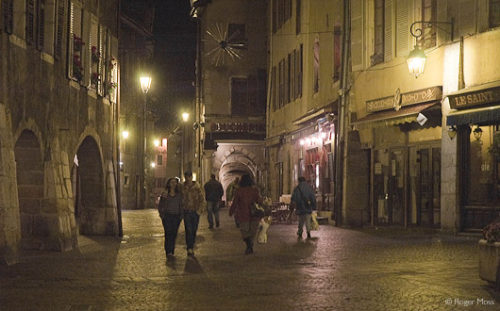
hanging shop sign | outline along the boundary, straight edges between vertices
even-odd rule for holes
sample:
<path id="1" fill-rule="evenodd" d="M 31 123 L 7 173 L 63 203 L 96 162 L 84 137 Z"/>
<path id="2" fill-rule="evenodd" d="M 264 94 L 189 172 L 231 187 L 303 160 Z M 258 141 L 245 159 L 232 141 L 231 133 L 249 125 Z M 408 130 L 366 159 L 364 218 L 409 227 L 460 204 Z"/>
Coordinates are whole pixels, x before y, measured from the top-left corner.
<path id="1" fill-rule="evenodd" d="M 441 100 L 442 96 L 442 86 L 435 86 L 428 88 L 424 89 L 405 93 L 400 92 L 399 88 L 396 90 L 394 95 L 389 96 L 382 98 L 366 101 L 366 109 L 368 113 L 392 109 L 394 109 L 397 111 L 403 107 L 431 101 Z"/>
<path id="2" fill-rule="evenodd" d="M 453 109 L 458 109 L 471 107 L 483 105 L 498 102 L 500 102 L 500 87 L 492 88 L 474 91 L 463 91 L 448 95 L 450 106 Z"/>

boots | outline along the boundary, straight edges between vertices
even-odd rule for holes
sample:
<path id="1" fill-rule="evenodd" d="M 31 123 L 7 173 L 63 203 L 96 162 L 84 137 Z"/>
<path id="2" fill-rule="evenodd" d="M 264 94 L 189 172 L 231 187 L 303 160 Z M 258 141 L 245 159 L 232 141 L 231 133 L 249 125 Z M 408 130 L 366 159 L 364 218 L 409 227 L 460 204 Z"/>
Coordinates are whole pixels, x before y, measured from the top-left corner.
<path id="1" fill-rule="evenodd" d="M 246 256 L 248 254 L 252 254 L 253 252 L 253 243 L 251 239 L 252 238 L 245 238 L 244 240 L 246 244 L 246 248 L 245 252 Z"/>

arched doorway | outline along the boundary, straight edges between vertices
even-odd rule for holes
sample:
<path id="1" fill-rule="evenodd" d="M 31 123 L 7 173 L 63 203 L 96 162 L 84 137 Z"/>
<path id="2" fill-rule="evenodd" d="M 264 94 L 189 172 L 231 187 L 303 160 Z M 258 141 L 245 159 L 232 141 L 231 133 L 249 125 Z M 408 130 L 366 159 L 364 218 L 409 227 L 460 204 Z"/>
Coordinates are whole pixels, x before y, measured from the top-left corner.
<path id="1" fill-rule="evenodd" d="M 221 165 L 219 171 L 219 179 L 225 190 L 229 184 L 234 181 L 235 177 L 240 177 L 245 174 L 249 174 L 256 183 L 258 181 L 257 170 L 256 164 L 247 156 L 242 153 L 238 152 L 234 152 L 227 156 L 224 161 Z"/>
<path id="2" fill-rule="evenodd" d="M 87 136 L 80 145 L 74 159 L 74 166 L 72 170 L 72 178 L 74 195 L 75 209 L 75 215 L 79 228 L 80 234 L 103 234 L 104 219 L 101 220 L 99 216 L 103 214 L 105 202 L 104 197 L 105 185 L 104 187 L 103 169 L 101 157 L 97 143 L 92 137 Z"/>
<path id="3" fill-rule="evenodd" d="M 24 130 L 16 142 L 14 150 L 16 163 L 17 186 L 21 223 L 21 235 L 23 247 L 30 249 L 39 249 L 43 247 L 41 238 L 49 236 L 49 229 L 47 221 L 47 215 L 42 212 L 42 200 L 44 196 L 44 168 L 41 149 L 39 141 L 33 132 L 28 130 Z"/>

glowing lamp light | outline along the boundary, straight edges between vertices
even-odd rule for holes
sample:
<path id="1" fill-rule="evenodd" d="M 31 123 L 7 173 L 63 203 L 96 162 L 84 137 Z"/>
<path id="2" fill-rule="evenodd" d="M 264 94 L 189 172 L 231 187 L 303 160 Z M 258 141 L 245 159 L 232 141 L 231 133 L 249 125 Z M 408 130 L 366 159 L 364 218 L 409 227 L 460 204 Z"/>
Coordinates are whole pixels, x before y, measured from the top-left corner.
<path id="1" fill-rule="evenodd" d="M 415 47 L 410 53 L 407 59 L 407 61 L 409 72 L 415 76 L 415 78 L 419 78 L 417 77 L 424 72 L 425 65 L 426 59 L 425 53 L 416 46 Z"/>
<path id="2" fill-rule="evenodd" d="M 196 173 L 193 172 L 192 175 L 192 181 L 196 181 L 196 177 L 197 177 Z"/>
<path id="3" fill-rule="evenodd" d="M 327 136 L 328 135 L 324 132 L 321 132 L 320 135 L 321 139 L 325 139 Z"/>
<path id="4" fill-rule="evenodd" d="M 162 141 L 162 147 L 167 147 L 167 138 L 163 138 Z"/>
<path id="5" fill-rule="evenodd" d="M 150 166 L 151 164 L 151 168 L 155 168 L 156 167 L 156 163 L 155 162 L 151 162 Z"/>
<path id="6" fill-rule="evenodd" d="M 160 141 L 157 139 L 154 140 L 154 145 L 155 147 L 159 147 L 160 145 Z"/>
<path id="7" fill-rule="evenodd" d="M 127 130 L 123 130 L 125 131 L 122 131 L 122 136 L 125 140 L 126 139 L 129 137 L 129 132 Z"/>
<path id="8" fill-rule="evenodd" d="M 148 93 L 149 90 L 151 85 L 151 80 L 152 80 L 150 76 L 143 76 L 141 77 L 140 78 L 140 82 L 142 91 L 144 94 Z"/>
<path id="9" fill-rule="evenodd" d="M 182 120 L 185 122 L 187 122 L 189 118 L 189 113 L 185 112 L 183 113 L 182 114 Z"/>
<path id="10" fill-rule="evenodd" d="M 302 147 L 305 143 L 305 142 L 302 138 L 299 142 L 299 143 Z"/>
<path id="11" fill-rule="evenodd" d="M 311 144 L 311 140 L 312 139 L 308 138 L 307 137 L 306 142 L 308 145 Z"/>

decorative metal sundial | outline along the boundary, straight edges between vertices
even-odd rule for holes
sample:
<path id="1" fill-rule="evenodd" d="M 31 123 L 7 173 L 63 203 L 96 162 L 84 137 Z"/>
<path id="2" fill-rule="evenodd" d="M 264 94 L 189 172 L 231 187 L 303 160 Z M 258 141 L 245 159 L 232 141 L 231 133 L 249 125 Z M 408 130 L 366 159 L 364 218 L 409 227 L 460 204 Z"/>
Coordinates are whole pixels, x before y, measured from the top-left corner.
<path id="1" fill-rule="evenodd" d="M 208 35 L 209 39 L 206 44 L 208 52 L 205 55 L 210 58 L 213 65 L 217 67 L 222 66 L 226 63 L 227 59 L 234 61 L 241 58 L 243 54 L 243 50 L 247 49 L 247 43 L 244 37 L 244 25 L 238 24 L 227 24 L 215 23 L 206 29 L 206 34 Z"/>

